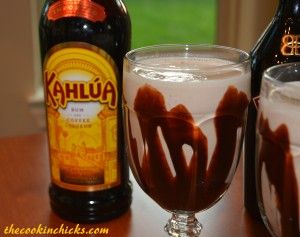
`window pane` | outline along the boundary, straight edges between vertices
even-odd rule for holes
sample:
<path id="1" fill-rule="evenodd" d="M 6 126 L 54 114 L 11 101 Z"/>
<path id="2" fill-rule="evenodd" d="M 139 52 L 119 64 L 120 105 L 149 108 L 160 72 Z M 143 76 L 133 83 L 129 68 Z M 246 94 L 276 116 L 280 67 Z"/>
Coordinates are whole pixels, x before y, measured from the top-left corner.
<path id="1" fill-rule="evenodd" d="M 216 12 L 217 0 L 132 0 L 124 0 L 130 14 L 132 23 L 132 48 L 153 44 L 170 43 L 214 43 L 216 30 Z"/>

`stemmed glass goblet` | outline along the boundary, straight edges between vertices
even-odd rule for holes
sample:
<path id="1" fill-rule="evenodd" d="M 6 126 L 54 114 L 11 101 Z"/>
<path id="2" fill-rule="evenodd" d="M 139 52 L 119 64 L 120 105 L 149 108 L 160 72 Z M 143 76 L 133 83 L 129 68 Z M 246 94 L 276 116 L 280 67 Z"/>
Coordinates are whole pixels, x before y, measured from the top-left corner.
<path id="1" fill-rule="evenodd" d="M 241 150 L 245 123 L 245 116 L 249 100 L 250 80 L 249 59 L 248 54 L 239 50 L 220 46 L 198 45 L 159 45 L 137 49 L 127 53 L 124 61 L 123 82 L 123 89 L 126 147 L 129 163 L 134 176 L 141 188 L 156 202 L 163 208 L 173 214 L 164 229 L 172 236 L 200 236 L 201 226 L 194 213 L 207 209 L 218 201 L 225 192 L 230 184 L 237 166 Z"/>

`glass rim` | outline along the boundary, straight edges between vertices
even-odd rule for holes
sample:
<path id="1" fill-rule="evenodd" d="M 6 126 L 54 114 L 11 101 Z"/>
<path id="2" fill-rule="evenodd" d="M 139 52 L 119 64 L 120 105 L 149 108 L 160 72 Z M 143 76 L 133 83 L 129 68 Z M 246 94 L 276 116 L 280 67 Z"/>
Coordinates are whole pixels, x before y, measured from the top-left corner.
<path id="1" fill-rule="evenodd" d="M 289 85 L 288 82 L 290 81 L 284 81 L 276 79 L 281 75 L 286 72 L 286 70 L 282 70 L 281 72 L 276 74 L 276 76 L 271 74 L 276 70 L 281 69 L 279 68 L 283 68 L 285 69 L 290 68 L 293 66 L 299 67 L 299 72 L 300 70 L 300 62 L 294 62 L 290 63 L 286 63 L 272 66 L 266 69 L 263 74 L 263 80 L 266 80 L 272 83 L 273 84 L 278 86 L 283 85 L 287 86 Z M 300 79 L 299 77 L 299 81 L 300 83 Z"/>
<path id="2" fill-rule="evenodd" d="M 246 52 L 240 49 L 224 46 L 213 44 L 158 44 L 154 45 L 150 45 L 133 49 L 126 53 L 124 59 L 130 63 L 145 69 L 152 69 L 166 71 L 204 72 L 212 72 L 229 69 L 236 68 L 240 68 L 244 65 L 250 62 L 250 55 Z M 216 58 L 219 59 L 228 60 L 230 63 L 224 65 L 216 66 L 204 70 L 197 68 L 172 68 L 163 66 L 153 65 L 149 65 L 145 63 L 134 60 L 134 55 L 138 55 L 144 53 L 151 52 L 151 50 L 160 50 L 158 49 L 165 50 L 170 50 L 165 52 L 172 53 L 171 49 L 182 50 L 182 56 L 184 52 L 188 53 L 189 51 L 191 52 L 194 50 L 200 50 L 211 49 L 223 50 L 224 51 L 236 53 L 240 55 L 240 62 L 234 62 L 228 59 L 224 58 Z M 153 54 L 154 56 L 154 51 Z"/>

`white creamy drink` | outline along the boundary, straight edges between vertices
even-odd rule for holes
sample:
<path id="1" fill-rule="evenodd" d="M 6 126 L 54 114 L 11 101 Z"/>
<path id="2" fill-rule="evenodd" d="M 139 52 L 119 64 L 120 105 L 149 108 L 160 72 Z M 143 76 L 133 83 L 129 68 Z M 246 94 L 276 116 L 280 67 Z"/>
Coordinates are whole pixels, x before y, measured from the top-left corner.
<path id="1" fill-rule="evenodd" d="M 209 141 L 208 146 L 208 158 L 210 160 L 216 144 L 216 135 L 213 121 L 217 107 L 229 86 L 234 86 L 239 92 L 242 91 L 250 98 L 250 71 L 245 72 L 243 68 L 236 65 L 229 67 L 232 62 L 224 60 L 212 58 L 186 57 L 187 58 L 177 57 L 158 57 L 151 59 L 143 59 L 138 62 L 142 65 L 147 65 L 147 68 L 137 66 L 130 72 L 126 71 L 126 63 L 124 69 L 124 80 L 123 84 L 124 94 L 124 98 L 128 107 L 133 109 L 138 89 L 146 84 L 158 89 L 163 95 L 165 100 L 165 104 L 168 111 L 179 104 L 183 104 L 192 115 L 197 124 L 206 135 Z M 140 137 L 139 126 L 132 126 L 134 137 Z M 188 156 L 186 157 L 191 157 L 189 146 L 183 147 Z M 137 123 L 134 114 L 131 118 L 133 125 Z M 220 69 L 216 72 L 216 67 Z M 139 144 L 138 148 L 143 148 Z M 140 151 L 140 155 L 144 151 Z"/>
<path id="2" fill-rule="evenodd" d="M 265 216 L 268 218 L 269 225 L 277 236 L 288 236 L 287 233 L 295 233 L 299 234 L 299 229 L 282 229 L 284 225 L 289 228 L 283 221 L 288 218 L 291 224 L 291 220 L 298 222 L 298 226 L 300 226 L 299 216 L 300 210 L 299 200 L 300 194 L 300 125 L 300 112 L 299 108 L 300 102 L 300 82 L 289 82 L 282 86 L 269 91 L 269 97 L 261 96 L 260 101 L 260 110 L 258 118 L 258 127 L 257 134 L 259 138 L 259 151 L 258 155 L 259 161 L 259 172 L 261 203 L 263 207 Z M 296 87 L 292 89 L 288 86 L 292 84 Z M 295 93 L 295 88 L 299 92 Z M 285 212 L 290 214 L 283 214 Z"/>
<path id="3" fill-rule="evenodd" d="M 124 97 L 126 102 L 129 107 L 133 106 L 136 94 L 139 87 L 147 84 L 160 89 L 165 98 L 167 108 L 169 109 L 181 103 L 185 105 L 192 114 L 204 115 L 213 114 L 216 107 L 226 90 L 228 86 L 233 85 L 240 91 L 242 91 L 249 95 L 250 77 L 250 72 L 244 72 L 244 69 L 237 67 L 228 67 L 232 62 L 219 59 L 207 58 L 195 58 L 191 57 L 183 58 L 169 57 L 165 58 L 144 59 L 138 62 L 142 64 L 146 64 L 148 68 L 136 66 L 133 71 L 127 73 L 125 64 L 123 88 L 124 88 Z M 220 68 L 219 72 L 215 72 L 216 67 Z"/>

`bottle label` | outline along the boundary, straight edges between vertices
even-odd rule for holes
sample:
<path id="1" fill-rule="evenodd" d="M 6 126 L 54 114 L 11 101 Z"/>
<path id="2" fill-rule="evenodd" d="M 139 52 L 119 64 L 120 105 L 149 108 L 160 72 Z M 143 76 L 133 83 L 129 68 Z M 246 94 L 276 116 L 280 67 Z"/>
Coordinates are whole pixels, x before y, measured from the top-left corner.
<path id="1" fill-rule="evenodd" d="M 117 103 L 118 99 L 117 86 L 117 70 L 114 62 L 109 55 L 102 50 L 86 43 L 78 43 L 72 42 L 58 45 L 51 49 L 47 55 L 44 66 L 44 78 L 45 100 L 47 111 L 48 131 L 51 167 L 52 181 L 57 185 L 63 188 L 78 191 L 97 191 L 113 187 L 120 184 L 120 169 L 117 157 L 117 113 L 118 109 Z"/>
<path id="2" fill-rule="evenodd" d="M 47 18 L 50 20 L 54 20 L 54 21 L 64 17 L 80 17 L 95 22 L 99 21 L 101 22 L 105 20 L 106 19 L 106 15 L 105 8 L 100 5 L 97 4 L 90 0 L 59 0 L 50 6 L 47 14 Z"/>
<path id="3" fill-rule="evenodd" d="M 299 35 L 295 35 L 287 34 L 282 37 L 281 47 L 281 51 L 282 55 L 287 56 L 300 56 L 300 37 Z"/>

